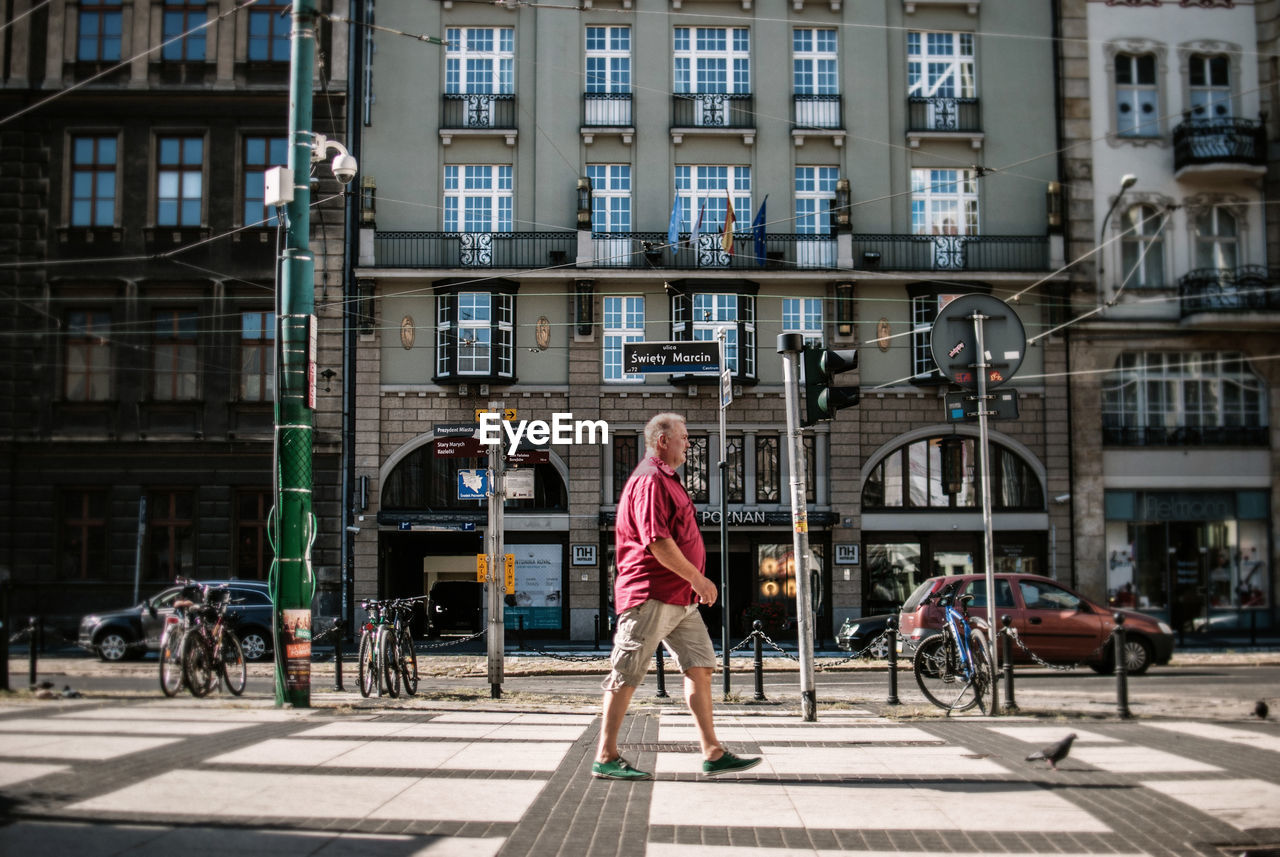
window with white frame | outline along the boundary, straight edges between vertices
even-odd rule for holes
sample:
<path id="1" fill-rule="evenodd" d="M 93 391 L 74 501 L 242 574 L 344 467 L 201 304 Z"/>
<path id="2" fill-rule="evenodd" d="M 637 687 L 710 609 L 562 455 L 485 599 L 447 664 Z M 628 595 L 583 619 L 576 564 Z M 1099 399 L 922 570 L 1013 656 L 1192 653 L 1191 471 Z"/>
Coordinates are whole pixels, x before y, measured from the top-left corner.
<path id="1" fill-rule="evenodd" d="M 508 232 L 512 230 L 513 195 L 512 184 L 512 167 L 508 165 L 445 165 L 444 170 L 444 232 Z"/>
<path id="2" fill-rule="evenodd" d="M 631 166 L 624 164 L 588 164 L 587 175 L 591 181 L 592 195 L 592 230 L 597 233 L 620 232 L 630 232 L 632 228 L 631 211 Z"/>
<path id="3" fill-rule="evenodd" d="M 805 345 L 821 348 L 823 344 L 822 298 L 784 298 L 782 302 L 782 325 L 783 333 L 798 333 L 803 336 Z"/>
<path id="4" fill-rule="evenodd" d="M 973 98 L 977 96 L 975 71 L 974 38 L 973 33 L 957 32 L 927 32 L 909 31 L 907 35 L 908 93 L 909 97 L 928 98 Z"/>
<path id="5" fill-rule="evenodd" d="M 631 28 L 627 26 L 587 26 L 586 31 L 586 93 L 631 93 Z"/>
<path id="6" fill-rule="evenodd" d="M 644 381 L 641 374 L 627 374 L 623 372 L 623 344 L 633 342 L 644 342 L 644 328 L 645 300 L 643 296 L 606 296 L 603 300 L 603 349 L 604 381 L 611 383 L 636 383 Z"/>
<path id="7" fill-rule="evenodd" d="M 797 166 L 795 170 L 795 209 L 796 213 L 795 230 L 798 234 L 817 235 L 829 235 L 831 231 L 831 207 L 836 197 L 836 186 L 839 176 L 839 168 L 834 166 Z"/>
<path id="8" fill-rule="evenodd" d="M 793 32 L 793 93 L 800 95 L 833 95 L 839 92 L 837 57 L 837 31 L 833 29 L 796 28 Z"/>
<path id="9" fill-rule="evenodd" d="M 913 234 L 941 235 L 974 235 L 978 233 L 979 209 L 976 171 L 971 169 L 911 169 L 911 205 Z"/>
<path id="10" fill-rule="evenodd" d="M 514 376 L 514 327 L 515 295 L 507 292 L 465 291 L 451 288 L 437 295 L 437 380 L 464 379 L 470 377 L 488 377 L 510 379 Z"/>
<path id="11" fill-rule="evenodd" d="M 1223 271 L 1233 271 L 1238 266 L 1238 234 L 1236 218 L 1227 210 L 1217 205 L 1199 212 L 1194 218 L 1195 240 L 1196 268 Z"/>
<path id="12" fill-rule="evenodd" d="M 1189 77 L 1191 116 L 1192 120 L 1228 120 L 1232 114 L 1232 94 L 1229 59 L 1225 56 L 1212 56 L 1197 54 L 1189 58 Z"/>
<path id="13" fill-rule="evenodd" d="M 202 223 L 203 193 L 204 139 L 198 136 L 167 137 L 157 139 L 157 196 L 156 223 L 161 226 L 198 226 Z"/>
<path id="14" fill-rule="evenodd" d="M 945 378 L 937 371 L 937 365 L 932 356 L 931 345 L 931 331 L 938 312 L 950 302 L 961 295 L 954 293 L 939 293 L 936 287 L 926 287 L 910 295 L 912 319 L 912 362 L 911 366 L 913 382 L 944 382 Z"/>
<path id="15" fill-rule="evenodd" d="M 117 174 L 117 137 L 112 134 L 76 136 L 72 138 L 72 189 L 70 225 L 75 226 L 113 226 L 115 221 Z"/>
<path id="16" fill-rule="evenodd" d="M 1117 135 L 1138 137 L 1157 136 L 1160 132 L 1156 57 L 1152 54 L 1133 55 L 1121 53 L 1115 56 L 1116 130 Z"/>
<path id="17" fill-rule="evenodd" d="M 751 210 L 751 170 L 750 166 L 720 165 L 677 165 L 675 169 L 676 193 L 680 203 L 680 231 L 691 231 L 701 213 L 699 231 L 702 235 L 722 232 L 728 209 L 728 199 L 731 195 L 736 219 L 745 220 Z"/>
<path id="18" fill-rule="evenodd" d="M 726 331 L 725 345 L 726 365 L 737 377 L 754 379 L 756 374 L 755 341 L 755 295 L 729 291 L 683 293 L 678 290 L 673 295 L 673 335 L 674 339 L 715 342 L 721 329 Z"/>
<path id="19" fill-rule="evenodd" d="M 514 28 L 467 27 L 446 29 L 446 93 L 471 93 L 510 94 L 514 92 Z"/>
<path id="20" fill-rule="evenodd" d="M 1163 231 L 1167 217 L 1159 213 L 1153 205 L 1135 205 L 1128 209 L 1121 218 L 1122 240 L 1122 267 L 1126 286 L 1132 288 L 1164 288 L 1165 284 Z"/>
<path id="21" fill-rule="evenodd" d="M 1268 425 L 1267 385 L 1250 369 L 1242 354 L 1233 352 L 1126 352 L 1117 360 L 1116 369 L 1104 379 L 1102 390 L 1103 428 L 1141 432 L 1147 440 L 1169 441 L 1164 431 L 1183 428 L 1236 429 L 1262 429 Z"/>
<path id="22" fill-rule="evenodd" d="M 673 31 L 674 93 L 722 93 L 747 94 L 751 92 L 750 68 L 750 34 L 748 28 L 698 27 L 675 27 Z"/>

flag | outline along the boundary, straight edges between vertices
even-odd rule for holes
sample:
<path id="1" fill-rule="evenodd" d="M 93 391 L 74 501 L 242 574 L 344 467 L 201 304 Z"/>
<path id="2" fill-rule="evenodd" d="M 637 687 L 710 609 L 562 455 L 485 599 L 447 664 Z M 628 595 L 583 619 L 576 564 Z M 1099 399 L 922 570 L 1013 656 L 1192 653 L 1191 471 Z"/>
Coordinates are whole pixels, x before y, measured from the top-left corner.
<path id="1" fill-rule="evenodd" d="M 766 245 L 765 241 L 766 235 L 765 229 L 767 193 L 753 221 L 752 226 L 754 241 L 754 254 L 757 265 L 763 267 L 766 259 Z"/>
<path id="2" fill-rule="evenodd" d="M 674 199 L 669 222 L 669 226 L 667 235 L 668 243 L 673 249 L 677 246 L 679 238 L 680 199 L 677 193 Z"/>
<path id="3" fill-rule="evenodd" d="M 734 237 L 734 227 L 736 220 L 731 199 L 727 191 L 726 196 L 727 210 L 724 225 L 724 229 L 721 242 L 723 251 L 731 256 L 733 255 Z"/>
<path id="4" fill-rule="evenodd" d="M 690 237 L 690 246 L 696 254 L 698 247 L 698 241 L 706 205 L 705 199 L 699 209 L 696 219 L 693 224 Z"/>

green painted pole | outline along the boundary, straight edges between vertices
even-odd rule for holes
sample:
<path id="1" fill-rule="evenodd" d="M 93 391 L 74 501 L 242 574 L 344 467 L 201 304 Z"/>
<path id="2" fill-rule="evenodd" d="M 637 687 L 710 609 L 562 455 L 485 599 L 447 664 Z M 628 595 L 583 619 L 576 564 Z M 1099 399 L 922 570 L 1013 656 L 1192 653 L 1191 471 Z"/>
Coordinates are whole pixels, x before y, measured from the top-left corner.
<path id="1" fill-rule="evenodd" d="M 290 140 L 288 167 L 294 183 L 292 201 L 287 204 L 287 228 L 280 283 L 279 366 L 275 413 L 275 462 L 277 494 L 274 519 L 276 554 L 272 591 L 275 645 L 276 706 L 310 707 L 311 605 L 314 589 L 310 552 L 315 533 L 312 509 L 312 464 L 314 389 L 314 260 L 309 247 L 310 174 L 312 146 L 312 108 L 315 49 L 315 0 L 294 0 L 292 11 L 291 79 L 289 112 Z"/>

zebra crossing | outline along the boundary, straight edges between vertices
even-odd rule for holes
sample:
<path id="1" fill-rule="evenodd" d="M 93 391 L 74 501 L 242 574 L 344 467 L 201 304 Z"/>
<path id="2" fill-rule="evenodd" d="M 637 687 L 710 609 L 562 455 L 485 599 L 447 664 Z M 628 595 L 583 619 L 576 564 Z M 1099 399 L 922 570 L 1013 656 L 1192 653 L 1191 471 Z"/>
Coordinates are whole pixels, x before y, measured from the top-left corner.
<path id="1" fill-rule="evenodd" d="M 0 827 L 0 851 L 93 854 L 173 853 L 206 825 L 217 825 L 216 835 L 201 851 L 287 854 L 498 855 L 554 854 L 668 857 L 777 857 L 940 853 L 1087 854 L 1219 854 L 1221 844 L 1280 842 L 1280 735 L 1267 725 L 1182 721 L 1049 723 L 1019 718 L 893 721 L 863 710 L 825 714 L 814 724 L 781 714 L 734 710 L 717 717 L 717 732 L 735 752 L 761 755 L 764 763 L 748 772 L 711 781 L 700 777 L 696 729 L 687 711 L 637 708 L 623 734 L 623 752 L 656 777 L 648 783 L 603 782 L 587 777 L 599 722 L 594 713 L 408 709 L 282 710 L 248 705 L 220 708 L 165 701 L 129 704 L 64 704 L 51 711 L 20 706 L 0 710 L 0 801 L 12 823 Z M 1024 762 L 1022 756 L 1073 731 L 1078 737 L 1062 772 Z"/>

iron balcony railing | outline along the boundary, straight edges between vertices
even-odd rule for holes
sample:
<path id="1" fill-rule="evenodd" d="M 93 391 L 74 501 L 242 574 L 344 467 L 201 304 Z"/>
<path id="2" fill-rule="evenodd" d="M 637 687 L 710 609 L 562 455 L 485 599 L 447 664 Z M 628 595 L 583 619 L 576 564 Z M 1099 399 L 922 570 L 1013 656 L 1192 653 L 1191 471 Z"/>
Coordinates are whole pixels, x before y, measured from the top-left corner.
<path id="1" fill-rule="evenodd" d="M 853 234 L 853 267 L 871 270 L 917 271 L 940 270 L 1036 271 L 1049 269 L 1049 245 L 1047 236 L 1031 236 L 881 235 Z"/>
<path id="2" fill-rule="evenodd" d="M 1240 164 L 1265 167 L 1267 152 L 1266 130 L 1262 121 L 1233 118 L 1223 119 L 1188 119 L 1176 126 L 1173 132 L 1174 164 L 1175 171 L 1191 166 L 1215 164 Z"/>
<path id="3" fill-rule="evenodd" d="M 1205 312 L 1217 312 L 1280 311 L 1280 271 L 1261 266 L 1242 266 L 1234 269 L 1198 269 L 1190 271 L 1178 280 L 1179 297 L 1182 316 Z"/>
<path id="4" fill-rule="evenodd" d="M 793 129 L 839 129 L 844 127 L 842 111 L 842 96 L 838 94 L 794 94 L 793 99 L 793 115 L 792 119 Z"/>
<path id="5" fill-rule="evenodd" d="M 914 96 L 908 98 L 908 132 L 938 131 L 943 132 L 974 132 L 982 130 L 978 99 L 941 96 L 924 97 Z"/>
<path id="6" fill-rule="evenodd" d="M 478 93 L 448 93 L 443 95 L 441 128 L 446 129 L 497 129 L 508 130 L 516 128 L 516 103 L 514 94 Z"/>
<path id="7" fill-rule="evenodd" d="M 710 128 L 755 128 L 755 119 L 752 94 L 711 93 L 678 93 L 672 95 L 672 127 L 679 128 L 705 127 Z"/>
<path id="8" fill-rule="evenodd" d="M 576 258 L 577 231 L 547 232 L 428 232 L 380 231 L 375 233 L 375 260 L 378 267 L 403 268 L 524 268 L 535 269 L 551 266 L 573 265 Z"/>
<path id="9" fill-rule="evenodd" d="M 1103 444 L 1111 446 L 1250 446 L 1267 446 L 1269 442 L 1269 428 L 1256 426 L 1212 427 L 1193 426 L 1159 427 L 1103 426 Z"/>
<path id="10" fill-rule="evenodd" d="M 587 127 L 632 127 L 632 93 L 608 92 L 589 92 L 583 94 L 583 107 L 582 126 Z"/>
<path id="11" fill-rule="evenodd" d="M 696 248 L 691 245 L 689 233 L 682 233 L 676 246 L 669 245 L 667 233 L 655 232 L 592 233 L 593 267 L 692 269 L 751 269 L 796 270 L 835 269 L 837 265 L 836 239 L 832 236 L 805 234 L 768 234 L 763 241 L 762 254 L 757 256 L 753 232 L 735 232 L 732 254 L 724 251 L 721 232 L 700 233 Z"/>

